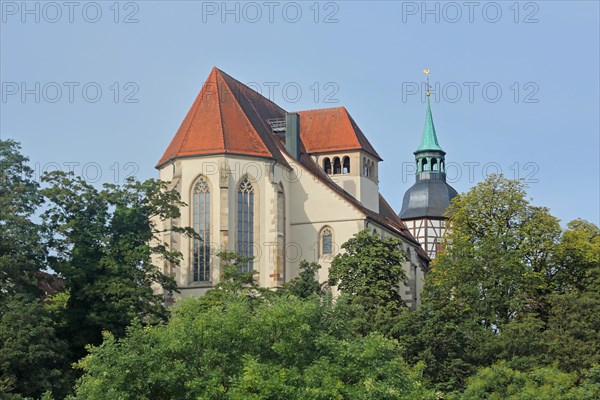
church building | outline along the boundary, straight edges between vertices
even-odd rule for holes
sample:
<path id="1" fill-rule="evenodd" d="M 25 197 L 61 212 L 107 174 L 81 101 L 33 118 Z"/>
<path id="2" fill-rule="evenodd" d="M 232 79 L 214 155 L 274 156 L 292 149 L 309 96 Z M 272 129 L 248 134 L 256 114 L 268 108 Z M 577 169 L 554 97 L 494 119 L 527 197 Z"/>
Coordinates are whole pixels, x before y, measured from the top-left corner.
<path id="1" fill-rule="evenodd" d="M 161 238 L 164 243 L 183 254 L 181 265 L 176 269 L 165 260 L 162 271 L 175 277 L 180 292 L 174 296 L 200 296 L 219 282 L 221 271 L 218 250 L 230 250 L 252 258 L 243 269 L 255 271 L 258 286 L 276 289 L 297 276 L 301 260 L 316 261 L 322 266 L 318 277 L 321 282 L 327 282 L 330 263 L 342 244 L 358 232 L 367 229 L 380 235 L 400 238 L 407 257 L 404 267 L 409 279 L 401 292 L 408 306 L 415 307 L 419 304 L 423 278 L 429 267 L 429 257 L 406 225 L 379 192 L 379 163 L 383 160 L 344 107 L 289 112 L 217 68 L 213 69 L 182 123 L 157 165 L 160 179 L 170 182 L 170 187 L 176 189 L 188 206 L 182 208 L 180 219 L 166 222 L 175 226 L 192 226 L 203 240 L 196 240 L 165 232 Z M 417 177 L 419 183 L 443 171 L 443 153 L 437 144 L 432 122 L 433 137 L 415 153 L 421 169 Z M 425 217 L 411 195 L 406 207 L 411 226 Z M 430 171 L 434 161 L 439 166 Z"/>

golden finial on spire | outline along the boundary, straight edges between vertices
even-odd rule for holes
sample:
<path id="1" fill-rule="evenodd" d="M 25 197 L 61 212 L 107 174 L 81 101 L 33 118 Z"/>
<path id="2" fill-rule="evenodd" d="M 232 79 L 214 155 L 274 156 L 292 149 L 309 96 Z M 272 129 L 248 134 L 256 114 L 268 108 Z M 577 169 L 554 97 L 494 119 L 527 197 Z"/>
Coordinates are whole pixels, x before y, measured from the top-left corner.
<path id="1" fill-rule="evenodd" d="M 424 69 L 423 72 L 426 76 L 427 77 L 426 88 L 427 86 L 426 96 L 429 97 L 430 95 L 430 93 L 429 88 L 430 90 L 429 79 L 430 69 Z"/>

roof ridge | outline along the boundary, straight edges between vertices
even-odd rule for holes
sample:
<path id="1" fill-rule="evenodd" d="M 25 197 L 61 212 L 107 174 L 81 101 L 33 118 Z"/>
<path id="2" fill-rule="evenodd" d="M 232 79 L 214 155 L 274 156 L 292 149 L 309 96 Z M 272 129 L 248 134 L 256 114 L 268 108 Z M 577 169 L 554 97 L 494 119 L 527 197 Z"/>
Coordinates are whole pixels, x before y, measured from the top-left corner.
<path id="1" fill-rule="evenodd" d="M 250 105 L 255 114 L 259 116 L 260 117 L 260 114 L 254 105 L 254 104 L 251 99 L 249 99 L 245 92 L 241 92 L 241 95 L 243 95 Z M 259 118 L 262 124 L 268 132 L 269 131 L 269 127 L 268 127 L 263 119 L 263 118 Z M 258 93 L 260 96 L 265 97 L 263 95 L 255 91 L 255 93 Z M 245 112 L 244 113 L 247 119 L 249 119 L 248 118 Z M 233 78 L 232 77 L 236 82 L 241 83 Z M 251 121 L 247 121 L 252 125 Z M 277 105 L 276 103 L 272 102 L 273 104 Z M 260 136 L 259 132 L 256 133 Z M 246 88 L 251 89 L 246 86 Z M 243 113 L 243 108 L 242 111 Z"/>
<path id="2" fill-rule="evenodd" d="M 240 104 L 235 95 L 232 89 L 226 81 L 222 78 L 225 83 L 226 90 L 228 90 L 232 97 L 233 102 L 239 110 L 243 116 L 247 124 L 258 138 L 267 151 L 270 152 L 269 148 L 264 142 L 262 137 L 256 128 L 252 123 L 248 117 L 248 116 Z M 254 107 L 252 106 L 255 113 L 260 116 Z M 248 100 L 244 93 L 240 91 L 240 94 L 244 96 Z M 225 146 L 225 150 L 227 153 L 227 149 Z M 238 82 L 233 77 L 234 81 Z"/>
<path id="3" fill-rule="evenodd" d="M 230 79 L 241 86 L 243 89 L 251 91 L 257 94 L 261 98 L 266 100 L 270 103 L 278 108 L 284 112 L 288 112 L 273 101 L 266 97 L 262 95 L 262 94 L 246 85 L 230 75 L 223 71 L 215 67 L 220 74 L 224 81 L 226 82 L 226 81 L 223 76 L 224 76 Z M 252 104 L 252 101 L 243 93 L 247 100 Z"/>
<path id="4" fill-rule="evenodd" d="M 348 110 L 344 106 L 344 111 L 346 112 L 349 122 L 356 135 L 358 141 L 362 148 L 363 146 L 367 152 L 378 158 L 382 161 L 383 160 L 374 147 L 366 137 Z"/>
<path id="5" fill-rule="evenodd" d="M 285 114 L 287 111 L 260 93 L 245 85 L 236 79 L 223 72 L 222 80 L 224 80 L 228 89 L 231 92 L 237 106 L 243 114 L 245 119 L 252 128 L 257 138 L 265 149 L 269 153 L 275 158 L 282 157 L 280 150 L 276 144 L 277 139 L 272 133 L 263 116 L 254 103 L 269 108 L 276 107 L 275 112 Z M 241 103 L 236 97 L 231 85 L 234 84 L 236 92 L 240 97 L 250 108 L 248 114 Z M 254 101 L 249 95 L 250 91 L 258 96 Z M 258 119 L 260 126 L 256 126 L 252 119 Z M 232 82 L 227 82 L 226 76 Z M 260 128 L 264 130 L 262 133 Z"/>
<path id="6" fill-rule="evenodd" d="M 224 149 L 227 149 L 225 134 L 224 122 L 223 121 L 221 100 L 220 97 L 220 93 L 218 89 L 218 81 L 217 84 L 217 95 L 218 99 L 217 100 L 219 112 L 219 117 L 221 128 L 221 134 L 223 146 Z M 217 71 L 221 71 L 215 66 L 213 70 Z M 226 83 L 222 77 L 220 78 L 222 79 L 224 84 L 226 85 Z M 217 78 L 219 78 L 221 74 L 217 74 Z"/>
<path id="7" fill-rule="evenodd" d="M 324 111 L 328 110 L 341 109 L 346 110 L 346 107 L 342 105 L 343 106 L 329 107 L 325 107 L 321 108 L 304 110 L 298 111 L 293 111 L 296 113 L 312 112 L 317 111 Z"/>

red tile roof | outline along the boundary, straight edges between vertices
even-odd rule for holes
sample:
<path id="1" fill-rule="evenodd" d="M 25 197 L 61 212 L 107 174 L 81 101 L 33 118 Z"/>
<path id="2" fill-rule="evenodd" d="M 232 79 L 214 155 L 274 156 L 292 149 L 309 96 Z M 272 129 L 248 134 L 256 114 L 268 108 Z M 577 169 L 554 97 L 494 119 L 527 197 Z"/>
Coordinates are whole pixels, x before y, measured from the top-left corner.
<path id="1" fill-rule="evenodd" d="M 287 154 L 283 142 L 273 134 L 267 120 L 272 119 L 280 119 L 285 117 L 286 111 L 274 103 L 215 67 L 212 71 L 181 125 L 158 164 L 158 168 L 176 158 L 223 153 L 273 158 L 285 166 L 289 166 L 283 154 Z M 381 158 L 344 107 L 299 112 L 300 118 L 300 147 L 301 151 L 300 164 L 317 177 L 322 182 L 364 214 L 368 218 L 414 243 L 418 243 L 402 221 L 380 194 L 379 200 L 379 214 L 367 208 L 349 193 L 332 181 L 312 159 L 308 154 L 355 150 L 364 150 L 380 160 Z M 419 247 L 419 255 L 425 262 L 429 260 L 425 252 Z"/>
<path id="2" fill-rule="evenodd" d="M 309 153 L 321 153 L 361 149 L 369 153 L 380 160 L 381 158 L 357 125 L 348 112 L 345 107 L 331 108 L 303 111 L 297 112 L 300 116 L 300 127 L 301 139 Z"/>
<path id="3" fill-rule="evenodd" d="M 201 155 L 226 153 L 273 158 L 282 163 L 286 163 L 274 142 L 267 119 L 285 118 L 285 110 L 215 67 L 212 71 L 181 125 L 158 164 L 158 168 L 175 158 Z"/>

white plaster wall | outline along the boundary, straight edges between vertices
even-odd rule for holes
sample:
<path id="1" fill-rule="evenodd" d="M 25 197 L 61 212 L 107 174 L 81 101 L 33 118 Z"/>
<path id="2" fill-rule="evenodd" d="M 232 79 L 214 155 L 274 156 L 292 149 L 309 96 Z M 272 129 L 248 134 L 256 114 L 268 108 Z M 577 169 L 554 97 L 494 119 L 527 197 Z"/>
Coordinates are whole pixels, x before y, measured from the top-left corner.
<path id="1" fill-rule="evenodd" d="M 219 259 L 216 254 L 220 249 L 235 250 L 236 243 L 237 205 L 237 187 L 243 177 L 248 176 L 254 187 L 255 215 L 255 253 L 254 268 L 257 273 L 258 284 L 263 287 L 277 287 L 277 280 L 270 276 L 273 272 L 273 262 L 272 255 L 277 238 L 277 233 L 274 224 L 277 190 L 275 184 L 282 184 L 287 201 L 289 190 L 288 182 L 283 178 L 290 174 L 285 168 L 271 160 L 227 155 L 186 158 L 175 161 L 181 163 L 181 174 L 178 185 L 182 199 L 189 205 L 181 209 L 180 226 L 192 226 L 191 206 L 193 186 L 201 175 L 209 184 L 211 205 L 210 240 L 212 252 L 211 261 L 211 283 L 192 282 L 192 240 L 178 236 L 178 250 L 184 255 L 180 267 L 176 269 L 176 279 L 182 295 L 200 295 L 218 282 L 221 272 Z M 226 167 L 230 172 L 227 178 L 228 186 L 228 204 L 221 204 L 220 173 Z M 220 228 L 222 224 L 221 207 L 227 208 L 227 217 L 228 237 L 222 240 Z M 160 169 L 159 175 L 161 180 L 171 180 L 173 176 L 173 166 L 169 164 Z M 290 232 L 288 215 L 286 231 Z M 288 206 L 285 212 L 289 212 Z"/>
<path id="2" fill-rule="evenodd" d="M 332 257 L 320 254 L 320 232 L 326 225 L 333 230 L 334 253 L 340 250 L 341 245 L 366 226 L 365 215 L 292 159 L 288 158 L 292 171 L 272 160 L 230 155 L 217 155 L 181 159 L 176 161 L 175 173 L 172 164 L 165 165 L 159 172 L 160 179 L 168 181 L 175 180 L 184 202 L 191 204 L 193 186 L 200 175 L 206 179 L 210 188 L 211 207 L 210 240 L 214 253 L 211 258 L 212 280 L 209 284 L 191 282 L 191 264 L 192 240 L 175 235 L 175 246 L 183 255 L 181 266 L 174 269 L 176 281 L 181 292 L 177 297 L 202 295 L 217 283 L 221 272 L 219 259 L 216 255 L 219 249 L 235 250 L 237 215 L 237 187 L 243 176 L 248 175 L 255 188 L 255 240 L 256 244 L 254 268 L 258 273 L 257 279 L 260 286 L 271 288 L 280 286 L 283 282 L 274 277 L 275 246 L 277 239 L 276 211 L 277 207 L 277 186 L 281 185 L 285 196 L 286 226 L 285 233 L 286 249 L 284 281 L 288 281 L 298 276 L 298 267 L 301 260 L 316 261 L 322 265 L 319 275 L 320 282 L 326 282 Z M 221 204 L 220 171 L 225 167 L 229 168 L 228 183 L 228 204 Z M 181 208 L 180 226 L 192 226 L 192 215 L 189 206 Z M 375 228 L 381 236 L 396 235 L 370 222 L 369 229 Z M 378 197 L 377 185 L 374 181 L 364 177 L 360 179 L 373 183 L 373 187 L 368 194 Z M 227 247 L 221 237 L 221 225 L 228 227 Z M 410 264 L 419 265 L 415 249 L 411 253 L 413 259 L 406 263 L 407 270 Z M 422 289 L 423 272 L 418 268 L 419 274 L 417 286 Z M 227 221 L 221 221 L 222 207 L 226 209 Z M 360 170 L 351 161 L 351 172 Z M 168 266 L 163 262 L 157 262 L 165 267 L 163 271 L 168 272 Z M 163 234 L 162 239 L 168 242 L 169 236 Z M 358 164 L 358 156 L 353 160 Z"/>
<path id="3" fill-rule="evenodd" d="M 290 217 L 290 233 L 288 241 L 287 262 L 287 275 L 290 280 L 298 275 L 298 266 L 301 260 L 314 261 L 320 262 L 323 268 L 319 272 L 319 280 L 324 283 L 328 278 L 328 273 L 331 257 L 322 257 L 320 249 L 320 232 L 324 227 L 329 226 L 333 232 L 334 251 L 364 227 L 364 215 L 302 166 L 291 159 L 287 161 L 294 166 L 294 172 L 289 177 L 290 199 L 289 203 Z"/>
<path id="4" fill-rule="evenodd" d="M 338 157 L 342 160 L 347 155 L 350 159 L 350 174 L 335 174 L 330 175 L 331 180 L 349 193 L 359 201 L 367 208 L 375 212 L 379 212 L 379 196 L 377 172 L 378 169 L 376 160 L 364 151 L 349 151 L 345 152 L 341 152 L 322 154 L 312 159 L 323 169 L 323 164 L 325 157 L 331 160 L 333 169 L 333 158 Z M 362 163 L 363 157 L 374 162 L 373 171 L 373 176 L 369 177 L 363 176 Z"/>

